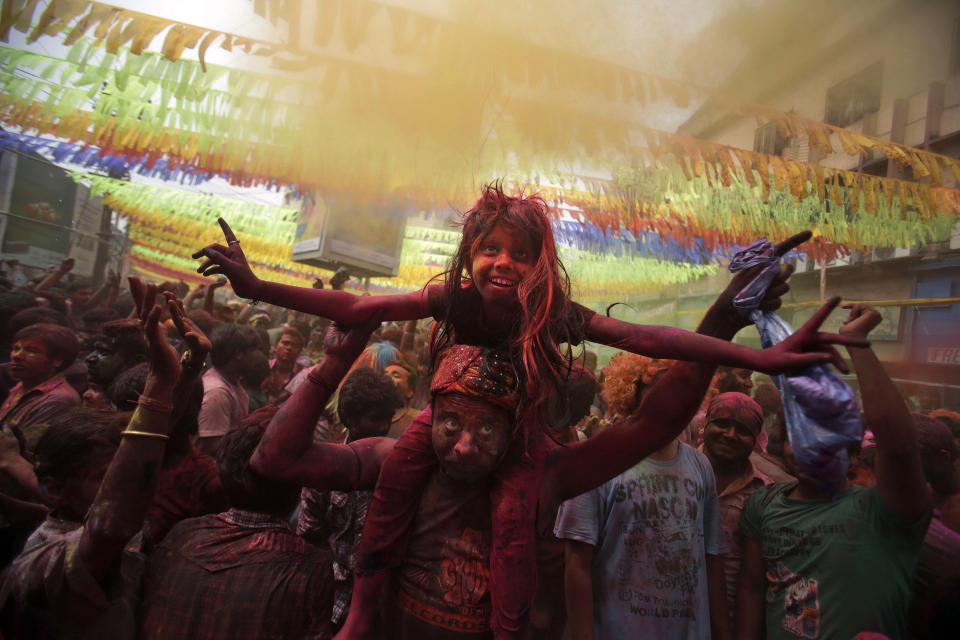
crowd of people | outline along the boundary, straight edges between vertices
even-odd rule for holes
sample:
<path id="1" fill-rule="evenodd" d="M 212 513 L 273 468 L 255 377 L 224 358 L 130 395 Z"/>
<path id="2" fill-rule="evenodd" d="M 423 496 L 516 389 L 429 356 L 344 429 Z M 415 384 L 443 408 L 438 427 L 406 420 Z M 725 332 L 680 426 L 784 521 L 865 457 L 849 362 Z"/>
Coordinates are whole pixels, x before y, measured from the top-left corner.
<path id="1" fill-rule="evenodd" d="M 849 305 L 838 336 L 818 331 L 838 301 L 828 303 L 783 343 L 758 351 L 731 342 L 749 322 L 732 303 L 758 270 L 737 273 L 693 332 L 621 322 L 573 303 L 542 199 L 508 195 L 492 184 L 463 218 L 463 240 L 447 272 L 418 292 L 366 297 L 341 290 L 347 274 L 300 289 L 257 279 L 228 223 L 221 221 L 225 240 L 197 251 L 199 273 L 226 276 L 192 288 L 180 283 L 147 284 L 130 276 L 128 290 L 112 272 L 98 289 L 71 274 L 70 259 L 32 282 L 9 264 L 0 283 L 3 366 L 0 370 L 0 630 L 3 638 L 389 638 L 393 639 L 584 638 L 953 638 L 960 627 L 960 415 L 945 407 L 919 413 L 905 401 L 869 345 L 882 316 L 866 304 Z M 834 497 L 793 456 L 781 393 L 768 377 L 826 363 L 848 370 L 836 346 L 844 347 L 857 379 L 866 434 L 849 453 L 848 484 Z M 792 270 L 787 265 L 767 290 L 760 308 L 778 309 Z M 622 350 L 600 370 L 589 342 Z M 801 233 L 774 248 L 781 256 L 810 237 Z"/>

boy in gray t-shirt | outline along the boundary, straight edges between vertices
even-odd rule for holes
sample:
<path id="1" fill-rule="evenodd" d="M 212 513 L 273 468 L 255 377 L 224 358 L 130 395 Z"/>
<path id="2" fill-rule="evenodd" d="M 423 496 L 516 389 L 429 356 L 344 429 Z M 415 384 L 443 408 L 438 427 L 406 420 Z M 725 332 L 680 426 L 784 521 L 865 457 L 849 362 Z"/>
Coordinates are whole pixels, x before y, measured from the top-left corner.
<path id="1" fill-rule="evenodd" d="M 729 550 L 723 532 L 713 470 L 705 456 L 686 444 L 676 441 L 596 489 L 562 503 L 554 533 L 567 541 L 567 573 L 568 613 L 572 624 L 587 617 L 592 603 L 593 633 L 596 638 L 648 637 L 662 639 L 711 638 L 711 605 L 726 609 L 721 562 L 717 556 Z M 708 580 L 710 572 L 717 573 L 720 580 Z M 581 598 L 569 598 L 579 590 Z"/>

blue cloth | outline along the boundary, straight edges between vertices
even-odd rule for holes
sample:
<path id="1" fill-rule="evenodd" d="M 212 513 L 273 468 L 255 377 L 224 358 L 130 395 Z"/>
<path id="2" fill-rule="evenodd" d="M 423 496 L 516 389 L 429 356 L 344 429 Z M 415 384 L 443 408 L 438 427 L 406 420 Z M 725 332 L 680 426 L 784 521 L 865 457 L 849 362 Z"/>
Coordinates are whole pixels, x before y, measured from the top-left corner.
<path id="1" fill-rule="evenodd" d="M 832 499 L 844 488 L 849 464 L 847 448 L 862 441 L 863 430 L 858 402 L 854 391 L 827 365 L 815 365 L 798 374 L 772 376 L 782 395 L 788 438 L 797 464 L 802 472 Z M 749 316 L 758 329 L 763 347 L 767 348 L 781 342 L 793 333 L 792 327 L 775 313 L 760 311 L 758 307 L 767 289 L 779 273 L 779 261 L 770 242 L 763 237 L 736 254 L 728 266 L 732 273 L 758 266 L 765 266 L 759 275 L 738 293 L 733 302 L 735 307 Z"/>

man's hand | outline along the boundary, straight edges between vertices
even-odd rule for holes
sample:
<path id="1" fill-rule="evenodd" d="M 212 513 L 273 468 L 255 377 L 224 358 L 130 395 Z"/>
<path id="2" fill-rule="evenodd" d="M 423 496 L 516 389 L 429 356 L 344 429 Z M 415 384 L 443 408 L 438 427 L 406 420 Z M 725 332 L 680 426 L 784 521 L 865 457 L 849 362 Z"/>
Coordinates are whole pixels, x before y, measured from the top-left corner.
<path id="1" fill-rule="evenodd" d="M 182 368 L 189 368 L 198 369 L 202 367 L 212 347 L 210 340 L 198 326 L 186 314 L 182 301 L 170 292 L 164 293 L 171 318 L 188 347 L 181 359 Z"/>
<path id="2" fill-rule="evenodd" d="M 254 274 L 248 264 L 239 242 L 227 222 L 221 218 L 217 219 L 224 234 L 226 246 L 217 243 L 211 244 L 194 253 L 192 257 L 196 259 L 203 257 L 207 259 L 198 267 L 197 272 L 205 276 L 217 274 L 223 274 L 228 278 L 235 293 L 240 297 L 254 299 L 258 298 L 257 292 L 260 284 L 259 280 Z"/>
<path id="3" fill-rule="evenodd" d="M 842 325 L 839 330 L 840 335 L 863 339 L 867 338 L 868 334 L 882 322 L 883 316 L 874 308 L 869 305 L 861 303 L 843 305 L 842 308 L 850 310 L 849 315 Z"/>
<path id="4" fill-rule="evenodd" d="M 324 358 L 334 358 L 343 362 L 353 363 L 366 346 L 372 333 L 380 324 L 380 314 L 376 314 L 365 325 L 354 327 L 345 327 L 336 323 L 331 324 L 324 337 Z"/>
<path id="5" fill-rule="evenodd" d="M 733 305 L 733 300 L 739 292 L 751 282 L 765 267 L 758 266 L 747 270 L 736 273 L 711 307 L 705 319 L 711 328 L 710 334 L 715 335 L 722 331 L 724 337 L 731 339 L 737 332 L 751 323 L 748 317 L 738 311 Z M 792 263 L 782 266 L 780 273 L 768 288 L 760 305 L 761 311 L 774 311 L 782 305 L 782 298 L 789 290 L 788 280 L 794 269 Z M 779 257 L 809 240 L 812 235 L 811 231 L 803 231 L 774 246 L 774 254 Z"/>
<path id="6" fill-rule="evenodd" d="M 150 375 L 172 385 L 178 377 L 180 372 L 179 356 L 174 348 L 167 341 L 165 332 L 160 325 L 161 306 L 153 304 L 156 298 L 156 286 L 152 283 L 145 286 L 139 278 L 132 275 L 129 279 L 131 293 L 136 306 L 137 316 L 143 325 L 148 344 L 148 360 L 150 364 Z"/>
<path id="7" fill-rule="evenodd" d="M 226 285 L 228 281 L 228 279 L 224 277 L 219 277 L 213 282 L 208 285 L 208 289 L 214 289 L 222 287 Z"/>
<path id="8" fill-rule="evenodd" d="M 73 268 L 75 264 L 75 260 L 72 258 L 64 258 L 61 262 L 59 268 L 57 269 L 61 274 L 65 274 L 70 272 Z"/>

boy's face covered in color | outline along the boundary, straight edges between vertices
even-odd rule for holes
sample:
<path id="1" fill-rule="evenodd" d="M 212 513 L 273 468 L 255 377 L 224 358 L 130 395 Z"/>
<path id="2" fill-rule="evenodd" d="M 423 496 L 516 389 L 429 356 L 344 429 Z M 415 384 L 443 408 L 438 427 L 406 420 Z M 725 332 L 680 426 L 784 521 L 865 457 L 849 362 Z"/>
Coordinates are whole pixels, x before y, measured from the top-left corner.
<path id="1" fill-rule="evenodd" d="M 514 228 L 497 223 L 482 240 L 472 258 L 471 275 L 475 286 L 485 302 L 515 301 L 517 297 L 517 288 L 522 280 L 530 274 L 537 260 L 536 248 L 531 246 L 526 234 Z"/>
<path id="2" fill-rule="evenodd" d="M 455 480 L 466 482 L 478 482 L 491 475 L 504 458 L 511 440 L 513 423 L 509 415 L 504 409 L 479 399 L 456 393 L 439 395 L 435 398 L 432 434 L 433 446 L 444 474 Z"/>

